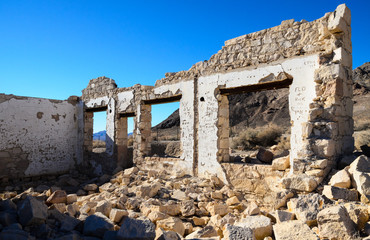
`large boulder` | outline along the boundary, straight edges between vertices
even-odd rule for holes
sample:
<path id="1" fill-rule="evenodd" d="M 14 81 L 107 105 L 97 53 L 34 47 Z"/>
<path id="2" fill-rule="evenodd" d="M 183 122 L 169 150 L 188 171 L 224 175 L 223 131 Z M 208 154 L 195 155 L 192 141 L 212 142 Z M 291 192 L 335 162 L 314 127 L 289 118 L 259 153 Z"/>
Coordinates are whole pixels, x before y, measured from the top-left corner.
<path id="1" fill-rule="evenodd" d="M 83 232 L 84 235 L 96 237 L 101 238 L 103 237 L 106 231 L 113 230 L 114 224 L 103 214 L 99 212 L 96 213 L 86 218 L 84 225 Z"/>
<path id="2" fill-rule="evenodd" d="M 331 177 L 329 184 L 332 186 L 342 188 L 350 188 L 351 184 L 351 180 L 350 175 L 346 169 L 344 169 L 339 171 Z"/>
<path id="3" fill-rule="evenodd" d="M 158 220 L 156 224 L 158 228 L 162 228 L 164 230 L 168 231 L 172 231 L 176 232 L 182 236 L 184 236 L 185 230 L 185 229 L 183 222 L 178 218 L 174 217 L 170 217 L 162 220 Z"/>
<path id="4" fill-rule="evenodd" d="M 235 223 L 235 226 L 241 226 L 239 227 L 249 228 L 252 230 L 255 237 L 258 240 L 264 239 L 264 238 L 272 235 L 272 226 L 271 219 L 265 216 L 261 215 L 257 216 L 248 216 Z"/>
<path id="5" fill-rule="evenodd" d="M 368 199 L 370 199 L 370 160 L 367 156 L 363 155 L 361 155 L 352 162 L 348 171 L 351 175 L 352 181 L 352 185 L 363 195 Z"/>
<path id="6" fill-rule="evenodd" d="M 226 224 L 223 231 L 224 238 L 222 239 L 227 240 L 255 240 L 255 238 L 252 229 L 244 227 L 236 226 L 228 224 Z"/>
<path id="7" fill-rule="evenodd" d="M 316 188 L 318 184 L 314 177 L 304 174 L 299 174 L 301 175 L 296 175 L 291 177 L 287 177 L 282 179 L 282 186 L 286 189 L 290 189 L 305 192 L 311 192 L 316 189 Z"/>
<path id="8" fill-rule="evenodd" d="M 291 199 L 288 203 L 288 207 L 289 211 L 295 213 L 297 219 L 302 221 L 309 225 L 310 226 L 315 225 L 317 221 L 317 215 L 321 209 L 322 210 L 326 205 L 326 199 L 324 199 L 321 195 L 312 193 L 305 195 L 301 195 L 297 198 Z"/>
<path id="9" fill-rule="evenodd" d="M 347 200 L 350 201 L 357 201 L 358 199 L 358 194 L 357 190 L 353 189 L 349 189 L 343 188 L 327 185 L 325 185 L 323 190 L 322 194 L 326 196 L 327 198 L 336 200 L 341 199 Z"/>
<path id="10" fill-rule="evenodd" d="M 276 240 L 295 240 L 299 239 L 312 240 L 317 240 L 318 238 L 316 234 L 309 228 L 309 226 L 302 221 L 298 220 L 294 220 L 290 221 L 286 221 L 278 223 L 273 226 L 274 235 Z"/>
<path id="11" fill-rule="evenodd" d="M 117 238 L 119 240 L 135 239 L 138 240 L 150 240 L 154 239 L 156 235 L 155 230 L 155 225 L 149 220 L 135 219 L 127 217 L 123 221 L 120 230 L 118 231 Z"/>
<path id="12" fill-rule="evenodd" d="M 63 190 L 56 190 L 56 191 L 52 193 L 48 199 L 46 201 L 47 204 L 64 203 L 68 202 L 67 201 L 67 195 L 65 191 Z"/>
<path id="13" fill-rule="evenodd" d="M 19 221 L 23 226 L 32 225 L 36 225 L 44 223 L 47 217 L 47 206 L 42 202 L 33 197 L 29 196 L 27 198 L 22 201 L 18 208 L 18 211 Z"/>
<path id="14" fill-rule="evenodd" d="M 6 229 L 1 232 L 0 233 L 0 239 L 3 240 L 29 240 L 34 239 L 33 237 L 31 238 L 30 234 L 28 232 L 18 229 Z"/>
<path id="15" fill-rule="evenodd" d="M 318 213 L 317 218 L 318 225 L 320 238 L 325 239 L 348 239 L 348 240 L 356 238 L 356 230 L 355 226 L 348 213 L 344 206 L 333 206 L 322 210 Z"/>

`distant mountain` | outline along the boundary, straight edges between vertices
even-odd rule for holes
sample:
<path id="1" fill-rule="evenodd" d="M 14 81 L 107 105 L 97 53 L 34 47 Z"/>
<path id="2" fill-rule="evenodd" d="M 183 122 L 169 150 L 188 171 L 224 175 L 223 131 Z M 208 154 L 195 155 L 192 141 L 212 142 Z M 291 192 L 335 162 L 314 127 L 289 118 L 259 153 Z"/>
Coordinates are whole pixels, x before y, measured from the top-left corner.
<path id="1" fill-rule="evenodd" d="M 93 140 L 97 140 L 106 141 L 106 130 L 104 130 L 93 134 Z M 132 131 L 131 133 L 128 133 L 128 136 L 132 135 Z"/>
<path id="2" fill-rule="evenodd" d="M 93 134 L 93 140 L 98 140 L 105 141 L 106 139 L 106 130 L 104 130 Z"/>

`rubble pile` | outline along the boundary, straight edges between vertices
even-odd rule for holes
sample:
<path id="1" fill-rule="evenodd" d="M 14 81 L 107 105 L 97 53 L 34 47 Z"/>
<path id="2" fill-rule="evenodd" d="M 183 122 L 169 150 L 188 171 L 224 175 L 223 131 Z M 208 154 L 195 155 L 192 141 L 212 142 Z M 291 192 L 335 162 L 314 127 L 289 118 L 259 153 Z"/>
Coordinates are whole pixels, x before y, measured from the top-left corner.
<path id="1" fill-rule="evenodd" d="M 165 169 L 157 170 L 145 170 L 139 167 L 134 167 L 118 172 L 112 176 L 106 175 L 91 180 L 65 175 L 59 177 L 51 184 L 47 182 L 24 190 L 19 186 L 8 186 L 0 195 L 0 239 L 64 239 L 223 239 L 227 240 L 242 239 L 360 239 L 369 239 L 370 229 L 369 214 L 370 180 L 370 159 L 362 154 L 348 166 L 341 170 L 332 173 L 327 185 L 321 186 L 312 193 L 295 192 L 283 189 L 277 193 L 276 205 L 270 209 L 260 206 L 242 191 L 234 189 L 215 176 L 201 178 L 185 175 L 181 170 L 174 174 L 168 174 Z M 29 187 L 25 183 L 22 188 Z"/>

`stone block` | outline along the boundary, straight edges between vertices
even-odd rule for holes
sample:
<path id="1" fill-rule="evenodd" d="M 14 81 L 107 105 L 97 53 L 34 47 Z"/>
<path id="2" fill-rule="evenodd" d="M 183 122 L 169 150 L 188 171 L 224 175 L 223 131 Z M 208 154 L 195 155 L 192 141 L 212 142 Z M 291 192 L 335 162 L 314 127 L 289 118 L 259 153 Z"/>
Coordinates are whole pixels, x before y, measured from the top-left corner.
<path id="1" fill-rule="evenodd" d="M 182 221 L 178 218 L 174 217 L 170 217 L 162 220 L 158 220 L 156 224 L 157 226 L 157 228 L 161 228 L 164 230 L 168 231 L 172 231 L 176 232 L 182 236 L 184 236 L 185 230 L 185 228 Z"/>
<path id="2" fill-rule="evenodd" d="M 77 194 L 68 194 L 67 197 L 67 204 L 71 204 L 75 202 L 77 202 Z"/>
<path id="3" fill-rule="evenodd" d="M 319 211 L 326 207 L 325 199 L 320 195 L 311 193 L 306 195 L 301 195 L 297 198 L 291 199 L 288 203 L 288 209 L 289 211 L 294 213 L 297 219 L 302 221 L 310 226 L 315 225 L 316 223 L 317 215 Z"/>
<path id="4" fill-rule="evenodd" d="M 261 240 L 267 237 L 272 235 L 272 226 L 271 219 L 267 217 L 261 215 L 257 216 L 246 216 L 248 217 L 242 219 L 233 225 L 246 228 L 250 228 L 253 232 L 254 235 L 257 240 Z"/>
<path id="5" fill-rule="evenodd" d="M 283 210 L 277 210 L 275 213 L 276 222 L 279 223 L 287 221 L 294 220 L 295 216 L 295 214 L 291 212 Z"/>
<path id="6" fill-rule="evenodd" d="M 263 162 L 267 163 L 271 163 L 273 159 L 273 155 L 274 156 L 272 152 L 263 148 L 260 148 L 257 154 L 257 159 Z"/>
<path id="7" fill-rule="evenodd" d="M 136 239 L 145 240 L 150 240 L 154 239 L 156 235 L 155 230 L 155 225 L 149 220 L 134 219 L 128 217 L 123 220 L 123 221 L 119 230 L 117 234 L 117 239 L 120 240 Z"/>
<path id="8" fill-rule="evenodd" d="M 223 234 L 224 236 L 223 240 L 255 240 L 255 238 L 253 232 L 250 228 L 246 228 L 232 225 L 228 224 L 226 224 L 224 228 Z"/>
<path id="9" fill-rule="evenodd" d="M 351 179 L 349 174 L 347 170 L 345 169 L 339 171 L 331 177 L 329 184 L 332 186 L 342 188 L 350 188 L 351 184 Z"/>
<path id="10" fill-rule="evenodd" d="M 297 190 L 300 191 L 311 192 L 316 188 L 318 184 L 314 177 L 309 176 L 305 174 L 299 174 L 301 175 L 296 175 L 291 177 L 287 177 L 282 180 L 282 186 L 287 189 Z"/>
<path id="11" fill-rule="evenodd" d="M 129 215 L 128 211 L 120 209 L 113 208 L 110 212 L 109 217 L 111 221 L 115 223 L 119 223 L 124 216 L 128 216 Z"/>
<path id="12" fill-rule="evenodd" d="M 322 194 L 326 196 L 327 198 L 336 200 L 341 199 L 342 199 L 350 201 L 358 201 L 358 194 L 357 190 L 351 190 L 349 189 L 336 187 L 328 185 L 325 185 L 323 190 Z"/>
<path id="13" fill-rule="evenodd" d="M 212 226 L 207 226 L 203 228 L 196 231 L 195 231 L 187 236 L 186 237 L 185 239 L 200 239 L 204 238 L 209 239 L 213 239 L 213 237 L 217 237 L 218 239 L 218 234 L 216 229 Z"/>
<path id="14" fill-rule="evenodd" d="M 46 201 L 47 204 L 64 203 L 68 202 L 67 201 L 67 195 L 65 191 L 63 190 L 55 190 Z"/>
<path id="15" fill-rule="evenodd" d="M 282 157 L 274 159 L 272 162 L 272 169 L 275 170 L 279 170 L 283 171 L 289 168 L 290 166 L 290 160 L 289 156 L 285 156 L 287 157 Z"/>
<path id="16" fill-rule="evenodd" d="M 355 239 L 356 230 L 354 224 L 350 218 L 348 213 L 345 208 L 346 207 L 340 206 L 335 206 L 327 208 L 322 210 L 318 213 L 317 218 L 318 225 L 320 238 L 325 239 L 325 238 L 332 239 Z"/>
<path id="17" fill-rule="evenodd" d="M 47 217 L 47 206 L 42 202 L 33 197 L 28 196 L 25 200 L 22 201 L 18 208 L 18 210 L 19 222 L 24 226 L 41 224 L 44 223 Z"/>
<path id="18" fill-rule="evenodd" d="M 298 239 L 313 240 L 317 240 L 318 238 L 316 234 L 309 228 L 309 226 L 302 221 L 296 220 L 291 220 L 293 221 L 288 221 L 275 224 L 273 227 L 274 234 L 276 240 L 294 240 Z"/>
<path id="19" fill-rule="evenodd" d="M 106 216 L 99 212 L 94 214 L 87 217 L 84 224 L 83 233 L 84 235 L 89 236 L 100 238 L 102 238 L 103 237 L 105 232 L 111 230 L 113 230 L 114 225 Z"/>

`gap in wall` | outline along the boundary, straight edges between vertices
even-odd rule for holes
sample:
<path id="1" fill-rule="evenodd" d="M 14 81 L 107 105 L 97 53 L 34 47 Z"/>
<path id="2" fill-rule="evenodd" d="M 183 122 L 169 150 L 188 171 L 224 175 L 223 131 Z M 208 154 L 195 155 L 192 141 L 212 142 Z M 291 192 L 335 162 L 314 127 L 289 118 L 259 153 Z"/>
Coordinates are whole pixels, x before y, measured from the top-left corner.
<path id="1" fill-rule="evenodd" d="M 228 95 L 229 105 L 229 123 L 230 129 L 229 134 L 230 162 L 240 162 L 260 164 L 272 163 L 268 161 L 267 162 L 261 161 L 261 156 L 258 156 L 259 149 L 263 148 L 273 153 L 273 158 L 285 156 L 289 155 L 290 145 L 290 131 L 291 125 L 289 111 L 289 88 L 282 88 L 280 89 L 268 90 L 256 92 L 252 92 Z M 270 154 L 267 158 L 270 158 Z"/>
<path id="2" fill-rule="evenodd" d="M 152 105 L 152 118 L 151 137 L 152 141 L 151 148 L 151 156 L 170 157 L 179 157 L 181 154 L 181 144 L 180 139 L 181 133 L 179 112 L 180 102 L 165 103 Z"/>
<path id="3" fill-rule="evenodd" d="M 106 132 L 106 124 L 107 112 L 105 111 L 101 111 L 99 112 L 94 112 L 93 121 L 93 152 L 97 153 L 101 153 L 106 151 L 106 137 L 107 139 Z"/>

